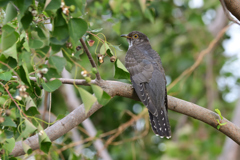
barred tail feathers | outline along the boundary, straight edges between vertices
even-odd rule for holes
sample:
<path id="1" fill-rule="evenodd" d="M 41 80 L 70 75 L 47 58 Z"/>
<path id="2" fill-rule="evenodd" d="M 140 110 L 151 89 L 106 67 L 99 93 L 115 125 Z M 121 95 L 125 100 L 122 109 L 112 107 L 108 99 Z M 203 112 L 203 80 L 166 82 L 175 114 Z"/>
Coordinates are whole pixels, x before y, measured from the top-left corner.
<path id="1" fill-rule="evenodd" d="M 165 109 L 161 109 L 160 113 L 157 116 L 153 115 L 150 111 L 149 113 L 150 121 L 152 128 L 153 132 L 157 135 L 158 135 L 162 138 L 165 137 L 169 139 L 170 137 L 171 139 L 171 130 L 167 115 L 166 109 L 164 108 Z"/>

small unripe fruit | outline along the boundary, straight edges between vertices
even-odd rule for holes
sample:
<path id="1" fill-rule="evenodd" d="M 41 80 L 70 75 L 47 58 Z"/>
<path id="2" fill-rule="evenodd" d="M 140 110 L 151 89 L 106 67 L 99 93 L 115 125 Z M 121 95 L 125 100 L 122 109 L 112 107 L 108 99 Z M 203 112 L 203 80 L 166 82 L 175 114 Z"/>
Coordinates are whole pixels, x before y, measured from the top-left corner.
<path id="1" fill-rule="evenodd" d="M 92 68 L 92 73 L 96 74 L 97 73 L 97 69 L 96 68 Z"/>
<path id="2" fill-rule="evenodd" d="M 71 5 L 69 9 L 71 11 L 69 12 L 74 12 L 75 10 L 75 6 L 73 5 Z"/>
<path id="3" fill-rule="evenodd" d="M 85 77 L 86 82 L 90 83 L 91 82 L 91 78 L 89 77 Z"/>

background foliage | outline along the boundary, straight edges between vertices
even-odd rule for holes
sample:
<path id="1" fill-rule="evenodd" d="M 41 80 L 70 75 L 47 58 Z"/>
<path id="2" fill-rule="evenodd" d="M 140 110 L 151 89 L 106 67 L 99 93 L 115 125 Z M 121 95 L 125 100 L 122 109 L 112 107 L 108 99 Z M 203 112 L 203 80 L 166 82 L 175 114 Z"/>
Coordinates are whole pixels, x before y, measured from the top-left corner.
<path id="1" fill-rule="evenodd" d="M 39 112 L 42 108 L 42 88 L 48 92 L 52 92 L 52 105 L 51 112 L 59 118 L 69 113 L 67 106 L 63 100 L 63 96 L 58 89 L 62 84 L 59 80 L 44 82 L 43 77 L 49 80 L 53 78 L 60 78 L 64 67 L 71 73 L 72 77 L 80 79 L 84 78 L 88 81 L 95 78 L 94 72 L 80 43 L 79 39 L 83 36 L 94 59 L 98 64 L 98 69 L 102 78 L 106 80 L 117 80 L 129 83 L 129 76 L 122 65 L 128 45 L 125 39 L 120 38 L 120 35 L 135 30 L 145 33 L 149 38 L 153 48 L 160 54 L 167 78 L 169 84 L 196 61 L 200 51 L 206 48 L 214 37 L 208 32 L 204 18 L 209 10 L 213 11 L 220 5 L 219 1 L 205 1 L 203 6 L 199 8 L 190 8 L 189 1 L 147 1 L 117 0 L 87 1 L 69 0 L 64 2 L 60 0 L 48 1 L 41 0 L 37 1 L 20 0 L 10 1 L 0 1 L 1 11 L 0 23 L 1 29 L 0 82 L 0 103 L 1 107 L 0 128 L 0 144 L 2 151 L 2 157 L 7 159 L 14 146 L 15 142 L 28 137 L 34 133 L 38 133 L 42 152 L 35 152 L 35 158 L 40 159 L 44 158 L 61 159 L 78 159 L 73 147 L 64 151 L 59 155 L 57 151 L 63 146 L 72 142 L 70 133 L 65 135 L 52 144 L 44 132 L 42 127 L 47 127 L 42 121 Z M 149 122 L 143 118 L 135 123 L 120 135 L 115 141 L 123 141 L 120 145 L 111 145 L 107 148 L 113 159 L 216 159 L 221 153 L 225 136 L 215 130 L 211 127 L 191 118 L 169 111 L 170 122 L 174 136 L 172 140 L 158 139 L 150 129 L 148 134 L 134 141 L 124 141 L 141 134 Z M 138 115 L 144 107 L 141 103 L 121 97 L 116 97 L 91 117 L 99 135 L 114 129 L 130 119 L 130 115 L 126 114 L 126 109 Z M 167 92 L 169 94 L 202 106 L 207 106 L 208 99 L 206 92 L 207 86 L 206 72 L 209 68 L 205 58 L 198 68 L 189 76 L 183 79 Z M 223 49 L 220 44 L 212 53 L 213 57 L 213 87 L 216 95 L 211 109 L 219 109 L 226 118 L 230 119 L 234 108 L 234 103 L 228 103 L 223 99 L 223 95 L 229 92 L 228 88 L 219 90 L 216 81 L 219 76 L 232 76 L 231 74 L 221 75 L 220 70 L 228 59 L 222 55 Z M 88 159 L 94 159 L 98 157 L 91 141 L 83 145 L 84 149 L 88 149 L 88 153 L 84 153 L 78 156 Z M 78 87 L 75 92 L 80 96 L 90 98 L 89 102 L 94 102 L 90 94 L 86 94 L 86 90 L 92 93 L 91 87 Z M 26 153 L 32 154 L 30 147 L 24 144 Z M 37 82 L 30 80 L 29 76 L 38 77 Z M 117 61 L 110 63 L 110 57 L 117 57 Z M 24 113 L 26 117 L 16 107 L 15 101 Z M 83 139 L 89 137 L 80 130 Z M 214 19 L 214 15 L 208 19 L 208 23 Z M 103 56 L 103 63 L 97 58 Z M 62 51 L 63 56 L 59 56 L 58 51 Z M 11 77 L 17 75 L 17 80 Z M 108 136 L 102 139 L 107 140 Z"/>

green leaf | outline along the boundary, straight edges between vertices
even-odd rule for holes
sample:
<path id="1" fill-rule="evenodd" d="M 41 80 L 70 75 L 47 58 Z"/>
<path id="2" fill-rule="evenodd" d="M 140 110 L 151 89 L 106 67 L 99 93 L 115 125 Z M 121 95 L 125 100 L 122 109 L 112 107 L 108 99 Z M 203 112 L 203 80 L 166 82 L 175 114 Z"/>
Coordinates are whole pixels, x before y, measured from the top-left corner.
<path id="1" fill-rule="evenodd" d="M 3 24 L 7 24 L 6 23 L 11 21 L 12 20 L 17 16 L 17 12 L 16 8 L 11 4 L 13 3 L 8 3 L 6 10 L 6 16 L 3 22 Z"/>
<path id="2" fill-rule="evenodd" d="M 27 12 L 26 11 L 24 15 L 21 19 L 21 22 L 24 29 L 27 30 L 29 26 L 33 19 L 32 13 L 28 11 Z"/>
<path id="3" fill-rule="evenodd" d="M 23 42 L 23 46 L 29 53 L 30 51 L 30 49 L 29 44 L 27 40 L 25 40 L 24 44 Z"/>
<path id="4" fill-rule="evenodd" d="M 61 0 L 51 0 L 49 4 L 46 6 L 45 10 L 54 10 L 60 8 L 61 2 Z M 47 4 L 47 1 L 46 2 Z M 46 4 L 45 3 L 45 5 L 46 5 Z"/>
<path id="5" fill-rule="evenodd" d="M 25 12 L 32 3 L 32 1 L 28 0 L 18 0 L 14 2 L 18 8 L 20 13 L 21 18 L 23 16 Z"/>
<path id="6" fill-rule="evenodd" d="M 36 107 L 36 105 L 33 100 L 29 95 L 26 99 L 26 110 L 27 110 L 31 107 Z"/>
<path id="7" fill-rule="evenodd" d="M 12 76 L 12 72 L 11 71 L 7 71 L 9 72 L 0 73 L 0 79 L 5 81 L 9 81 L 10 80 Z"/>
<path id="8" fill-rule="evenodd" d="M 21 65 L 17 71 L 17 72 L 19 75 L 21 79 L 26 85 L 31 86 L 30 79 L 29 81 L 28 71 L 26 72 L 24 68 L 24 65 Z"/>
<path id="9" fill-rule="evenodd" d="M 43 129 L 41 125 L 39 123 L 38 128 L 38 132 L 39 130 L 38 136 L 40 149 L 47 154 L 48 153 L 52 143 L 51 142 L 51 141 L 44 130 Z"/>
<path id="10" fill-rule="evenodd" d="M 17 61 L 18 61 L 17 54 L 17 52 L 16 43 L 14 44 L 9 48 L 3 51 L 2 54 L 5 55 L 6 58 L 11 57 L 15 59 Z"/>
<path id="11" fill-rule="evenodd" d="M 9 117 L 4 117 L 4 122 L 2 124 L 3 126 L 16 127 L 16 125 L 14 121 Z"/>
<path id="12" fill-rule="evenodd" d="M 55 68 L 49 68 L 48 71 L 44 76 L 48 81 L 52 78 L 61 78 L 60 74 L 59 74 Z"/>
<path id="13" fill-rule="evenodd" d="M 76 42 L 78 42 L 81 37 L 85 34 L 88 28 L 87 22 L 80 18 L 73 18 L 69 20 L 69 25 L 68 23 L 69 29 L 69 33 L 71 42 L 74 48 L 76 48 Z"/>
<path id="14" fill-rule="evenodd" d="M 110 101 L 111 97 L 111 96 L 106 93 L 102 88 L 96 85 L 92 84 L 91 85 L 92 89 L 98 101 L 101 105 L 105 105 Z"/>
<path id="15" fill-rule="evenodd" d="M 44 130 L 41 130 L 38 135 L 40 149 L 45 153 L 47 154 L 49 151 L 52 143 L 51 142 L 51 141 L 47 135 Z"/>
<path id="16" fill-rule="evenodd" d="M 17 139 L 16 141 L 18 141 L 22 139 L 22 138 L 26 138 L 29 137 L 30 134 L 34 133 L 37 129 L 32 123 L 25 118 L 24 117 L 25 122 L 24 120 L 25 125 L 25 129 L 24 130 Z"/>
<path id="17" fill-rule="evenodd" d="M 107 50 L 111 50 L 108 44 L 106 43 L 108 42 L 104 42 L 101 47 L 100 50 L 100 54 L 104 55 L 105 53 L 106 55 Z"/>
<path id="18" fill-rule="evenodd" d="M 47 82 L 48 83 L 43 83 L 42 85 L 44 90 L 48 92 L 52 92 L 59 88 L 62 84 L 62 82 L 60 80 L 56 79 L 55 80 Z"/>
<path id="19" fill-rule="evenodd" d="M 38 107 L 30 107 L 29 109 L 25 111 L 26 114 L 30 116 L 40 115 L 38 114 L 40 114 L 37 108 Z"/>
<path id="20" fill-rule="evenodd" d="M 44 45 L 43 41 L 42 41 L 38 39 L 33 39 L 29 41 L 29 44 L 30 48 L 38 49 L 39 48 L 43 47 L 43 43 Z"/>
<path id="21" fill-rule="evenodd" d="M 49 58 L 49 64 L 56 69 L 57 69 L 58 73 L 61 73 L 66 64 L 66 62 L 65 58 L 57 56 L 52 56 L 50 57 Z"/>
<path id="22" fill-rule="evenodd" d="M 25 73 L 26 77 L 25 77 L 28 82 L 29 85 L 31 86 L 29 75 L 29 74 L 26 62 L 23 62 L 22 65 L 23 68 Z"/>
<path id="23" fill-rule="evenodd" d="M 22 141 L 22 145 L 25 153 L 28 154 L 28 155 L 32 153 L 32 149 L 31 148 L 26 142 Z"/>
<path id="24" fill-rule="evenodd" d="M 13 137 L 9 139 L 6 139 L 5 143 L 3 145 L 3 149 L 4 149 L 10 153 L 11 153 L 14 148 L 15 144 L 15 140 Z"/>
<path id="25" fill-rule="evenodd" d="M 62 14 L 62 10 L 61 8 L 57 10 L 57 15 L 54 19 L 54 23 L 53 26 L 54 26 L 51 39 L 50 38 L 51 42 L 54 42 L 54 44 L 59 44 L 60 42 L 64 44 L 64 42 L 66 42 L 68 40 L 69 36 L 68 26 Z"/>
<path id="26" fill-rule="evenodd" d="M 85 113 L 87 113 L 95 102 L 97 101 L 97 98 L 85 90 L 81 88 L 78 88 L 81 98 L 84 104 L 85 109 Z"/>
<path id="27" fill-rule="evenodd" d="M 219 124 L 217 127 L 218 131 L 219 130 L 221 126 Z"/>
<path id="28" fill-rule="evenodd" d="M 125 67 L 119 59 L 118 58 L 115 62 L 115 73 L 114 78 L 119 79 L 130 79 L 130 74 L 129 73 Z"/>

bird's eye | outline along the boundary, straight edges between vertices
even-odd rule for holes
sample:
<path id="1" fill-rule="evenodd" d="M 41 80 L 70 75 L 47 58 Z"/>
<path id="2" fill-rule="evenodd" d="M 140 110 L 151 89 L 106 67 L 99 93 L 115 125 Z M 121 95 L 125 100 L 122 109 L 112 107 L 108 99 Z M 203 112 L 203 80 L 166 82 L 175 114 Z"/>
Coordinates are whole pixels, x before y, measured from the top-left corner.
<path id="1" fill-rule="evenodd" d="M 138 35 L 136 34 L 132 36 L 134 37 L 133 38 L 137 39 L 138 37 Z"/>

